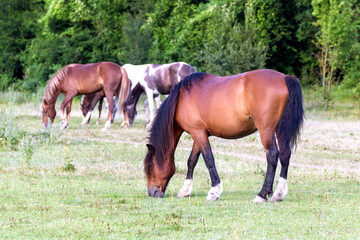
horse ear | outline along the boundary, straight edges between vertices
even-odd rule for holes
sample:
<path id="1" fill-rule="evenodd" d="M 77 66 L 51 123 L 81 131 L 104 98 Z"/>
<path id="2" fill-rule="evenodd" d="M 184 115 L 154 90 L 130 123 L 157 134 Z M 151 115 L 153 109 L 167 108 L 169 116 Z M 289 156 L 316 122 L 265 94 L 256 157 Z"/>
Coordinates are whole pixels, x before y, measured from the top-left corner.
<path id="1" fill-rule="evenodd" d="M 150 153 L 155 154 L 155 148 L 150 144 L 146 144 L 146 145 L 148 148 L 149 152 L 152 152 Z"/>

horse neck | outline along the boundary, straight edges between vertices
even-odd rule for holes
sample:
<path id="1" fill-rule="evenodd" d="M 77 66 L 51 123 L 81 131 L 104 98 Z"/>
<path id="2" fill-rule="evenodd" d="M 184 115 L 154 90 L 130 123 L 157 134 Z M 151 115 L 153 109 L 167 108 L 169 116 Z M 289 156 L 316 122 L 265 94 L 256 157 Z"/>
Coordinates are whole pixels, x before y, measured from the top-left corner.
<path id="1" fill-rule="evenodd" d="M 136 105 L 141 95 L 144 91 L 142 87 L 138 84 L 133 90 L 132 92 L 133 98 L 133 102 L 131 102 L 131 104 L 135 104 Z"/>
<path id="2" fill-rule="evenodd" d="M 45 97 L 48 103 L 51 104 L 55 104 L 58 97 L 61 92 L 59 89 L 56 89 L 51 92 L 49 90 L 48 94 L 45 94 Z"/>
<path id="3" fill-rule="evenodd" d="M 164 156 L 162 156 L 162 158 L 174 161 L 174 154 L 181 136 L 183 132 L 184 131 L 178 128 L 174 128 L 174 132 L 173 135 L 170 135 L 168 141 L 166 142 L 168 142 L 167 146 L 166 151 L 163 152 Z"/>

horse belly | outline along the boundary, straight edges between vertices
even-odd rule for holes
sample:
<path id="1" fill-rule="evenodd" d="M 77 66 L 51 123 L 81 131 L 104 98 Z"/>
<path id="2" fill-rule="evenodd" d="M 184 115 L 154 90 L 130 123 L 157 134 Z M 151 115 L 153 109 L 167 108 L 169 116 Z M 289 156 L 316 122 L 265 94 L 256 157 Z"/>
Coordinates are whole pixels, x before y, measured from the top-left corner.
<path id="1" fill-rule="evenodd" d="M 194 131 L 206 131 L 210 135 L 211 135 L 227 139 L 235 139 L 247 136 L 257 131 L 255 124 L 252 118 L 248 115 L 240 102 L 236 104 L 233 102 L 223 102 L 217 105 L 208 98 L 207 101 L 201 101 L 189 98 L 179 100 L 176 115 L 176 121 L 186 132 L 190 133 Z M 229 103 L 231 107 L 229 109 Z"/>
<path id="2" fill-rule="evenodd" d="M 217 118 L 209 118 L 204 121 L 206 129 L 211 135 L 227 139 L 235 139 L 244 137 L 249 135 L 257 131 L 257 129 L 252 118 L 245 115 L 233 117 L 232 118 L 225 116 L 221 119 Z"/>

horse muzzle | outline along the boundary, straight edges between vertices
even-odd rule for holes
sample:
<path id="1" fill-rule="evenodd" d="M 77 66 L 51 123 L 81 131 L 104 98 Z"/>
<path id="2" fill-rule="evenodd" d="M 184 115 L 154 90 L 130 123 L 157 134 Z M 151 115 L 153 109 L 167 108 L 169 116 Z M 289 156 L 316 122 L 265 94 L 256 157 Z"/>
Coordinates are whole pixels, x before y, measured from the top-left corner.
<path id="1" fill-rule="evenodd" d="M 147 192 L 148 196 L 153 197 L 158 197 L 156 198 L 164 197 L 165 193 L 160 190 L 159 188 L 153 187 L 149 187 L 148 189 L 147 187 Z"/>

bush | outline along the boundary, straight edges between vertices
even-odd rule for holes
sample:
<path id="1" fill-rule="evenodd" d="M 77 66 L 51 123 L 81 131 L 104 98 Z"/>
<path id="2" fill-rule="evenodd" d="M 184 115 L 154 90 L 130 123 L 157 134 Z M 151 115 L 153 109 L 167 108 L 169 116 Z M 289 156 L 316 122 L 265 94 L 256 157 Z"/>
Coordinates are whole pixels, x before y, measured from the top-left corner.
<path id="1" fill-rule="evenodd" d="M 4 105 L 0 105 L 0 142 L 5 144 L 5 146 L 11 149 L 16 150 L 19 140 L 22 136 L 22 134 L 18 128 L 16 118 L 14 114 L 14 107 L 8 107 Z"/>
<path id="2" fill-rule="evenodd" d="M 2 92 L 6 90 L 15 80 L 7 75 L 8 74 L 0 74 L 0 91 Z"/>

